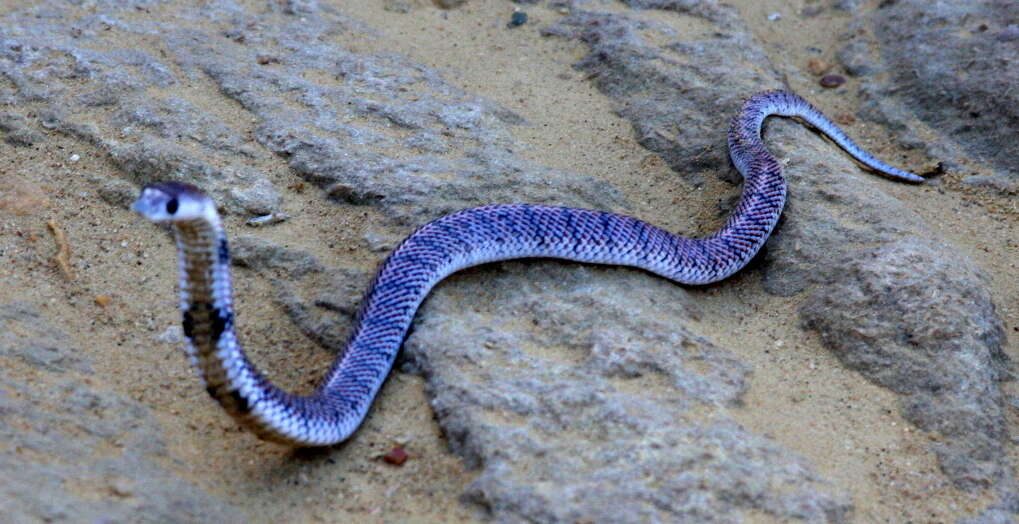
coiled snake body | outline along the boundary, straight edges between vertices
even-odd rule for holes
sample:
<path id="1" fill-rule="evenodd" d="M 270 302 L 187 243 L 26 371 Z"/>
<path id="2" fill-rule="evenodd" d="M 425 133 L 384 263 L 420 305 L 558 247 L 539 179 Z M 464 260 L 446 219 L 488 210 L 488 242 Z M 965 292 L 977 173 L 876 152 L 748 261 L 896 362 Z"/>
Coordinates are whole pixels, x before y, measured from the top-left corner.
<path id="1" fill-rule="evenodd" d="M 766 242 L 782 211 L 787 190 L 780 166 L 761 141 L 761 124 L 768 115 L 797 116 L 816 127 L 864 165 L 890 177 L 918 183 L 924 178 L 881 163 L 856 145 L 806 100 L 785 91 L 759 93 L 745 102 L 727 133 L 730 157 L 745 180 L 738 206 L 721 230 L 703 239 L 687 239 L 628 216 L 583 209 L 522 204 L 482 206 L 447 215 L 423 226 L 410 235 L 382 263 L 364 299 L 346 350 L 338 357 L 315 392 L 301 397 L 277 388 L 249 361 L 235 336 L 227 240 L 213 201 L 193 186 L 172 181 L 147 185 L 133 208 L 152 221 L 171 223 L 177 238 L 180 273 L 180 299 L 187 353 L 213 398 L 235 419 L 264 439 L 301 446 L 329 445 L 345 440 L 357 429 L 389 372 L 418 307 L 433 286 L 448 275 L 466 267 L 499 260 L 539 257 L 638 267 L 683 284 L 705 284 L 723 279 L 744 267 Z"/>

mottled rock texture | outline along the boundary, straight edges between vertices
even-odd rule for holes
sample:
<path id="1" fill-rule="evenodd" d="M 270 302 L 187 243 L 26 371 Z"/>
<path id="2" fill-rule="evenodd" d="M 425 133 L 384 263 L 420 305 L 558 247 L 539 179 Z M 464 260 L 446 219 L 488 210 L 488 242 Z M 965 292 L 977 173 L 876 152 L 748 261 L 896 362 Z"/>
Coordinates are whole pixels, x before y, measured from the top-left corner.
<path id="1" fill-rule="evenodd" d="M 192 522 L 202 519 L 239 522 L 243 516 L 226 501 L 213 497 L 161 465 L 168 456 L 158 423 L 143 405 L 119 395 L 88 386 L 83 379 L 91 376 L 88 363 L 71 344 L 69 336 L 32 306 L 24 303 L 0 304 L 0 355 L 18 360 L 18 365 L 5 364 L 0 380 L 0 465 L 5 473 L 0 481 L 0 512 L 8 522 L 98 522 L 103 521 Z M 43 387 L 56 382 L 60 387 Z"/>
<path id="2" fill-rule="evenodd" d="M 623 204 L 615 189 L 584 175 L 558 172 L 526 161 L 512 154 L 516 146 L 507 128 L 522 121 L 511 112 L 452 87 L 435 72 L 399 56 L 353 53 L 335 42 L 346 34 L 371 31 L 352 19 L 313 2 L 290 4 L 277 14 L 248 11 L 228 1 L 182 9 L 173 20 L 139 20 L 126 16 L 145 7 L 127 2 L 107 5 L 93 16 L 80 16 L 48 3 L 7 16 L 0 49 L 0 74 L 9 81 L 0 87 L 0 103 L 34 108 L 36 125 L 81 138 L 101 150 L 135 183 L 169 179 L 193 181 L 209 189 L 229 212 L 266 213 L 280 206 L 280 195 L 267 176 L 244 165 L 271 153 L 285 158 L 290 167 L 339 201 L 374 207 L 413 224 L 473 205 L 497 201 L 564 203 L 609 208 Z M 181 88 L 201 78 L 237 103 L 250 127 L 242 128 L 186 97 Z M 14 143 L 32 143 L 32 130 L 16 113 L 0 118 L 0 129 Z M 155 37 L 160 57 L 124 43 Z M 204 29 L 201 22 L 211 22 L 214 30 Z"/>
<path id="3" fill-rule="evenodd" d="M 392 246 L 387 228 L 408 228 L 456 209 L 493 202 L 556 203 L 619 211 L 635 209 L 609 182 L 540 165 L 519 155 L 513 128 L 526 122 L 513 112 L 451 85 L 440 73 L 397 54 L 358 52 L 345 42 L 376 35 L 373 29 L 335 8 L 310 0 L 240 4 L 219 0 L 179 8 L 166 18 L 147 15 L 149 1 L 32 4 L 0 18 L 0 127 L 5 147 L 28 148 L 60 133 L 114 164 L 120 178 L 94 178 L 105 201 L 123 206 L 139 184 L 158 179 L 186 180 L 207 188 L 229 213 L 263 213 L 280 208 L 283 193 L 270 175 L 249 167 L 257 162 L 289 169 L 334 205 L 375 211 L 381 222 L 364 237 L 372 251 Z M 704 335 L 687 290 L 632 270 L 536 262 L 502 264 L 456 276 L 423 306 L 402 368 L 423 373 L 438 421 L 453 451 L 479 472 L 464 497 L 499 522 L 739 521 L 747 515 L 835 522 L 853 518 L 852 494 L 837 489 L 800 456 L 736 423 L 729 410 L 740 408 L 752 371 L 737 355 Z M 899 395 L 903 416 L 940 440 L 934 449 L 946 477 L 962 489 L 993 491 L 996 500 L 973 515 L 988 522 L 1019 514 L 999 383 L 1010 375 L 1001 323 L 979 271 L 954 248 L 936 242 L 921 220 L 829 144 L 793 122 L 770 122 L 766 138 L 792 183 L 789 207 L 762 260 L 763 290 L 774 295 L 803 297 L 800 319 L 846 366 Z M 6 471 L 26 471 L 0 483 L 2 512 L 24 520 L 130 520 L 137 511 L 157 521 L 240 520 L 235 509 L 156 464 L 168 452 L 145 406 L 83 384 L 91 366 L 33 305 L 0 307 L 0 357 L 41 373 L 59 375 L 67 384 L 61 391 L 34 389 L 6 369 L 0 376 L 0 432 L 11 445 L 0 453 Z M 589 51 L 575 66 L 612 101 L 640 144 L 691 182 L 739 179 L 726 158 L 724 127 L 745 96 L 784 84 L 735 8 L 717 1 L 629 0 L 600 11 L 598 2 L 575 2 L 542 33 Z M 839 56 L 849 73 L 867 76 L 867 108 L 912 148 L 923 144 L 905 129 L 905 106 L 1007 175 L 1014 176 L 1014 69 L 994 65 L 1015 57 L 1013 4 L 982 1 L 958 7 L 902 0 L 878 10 L 885 65 L 852 37 Z M 272 282 L 277 302 L 315 343 L 340 350 L 370 274 L 359 268 L 329 266 L 310 254 L 252 236 L 235 240 L 235 261 Z M 693 30 L 680 32 L 653 19 L 663 13 L 683 18 Z M 960 39 L 957 55 L 938 56 L 943 39 Z M 917 76 L 879 85 L 875 71 Z M 110 441 L 122 443 L 113 458 L 93 452 Z M 848 13 L 860 10 L 859 2 L 831 2 Z M 938 142 L 928 154 L 955 154 Z M 210 95 L 229 103 L 208 105 Z"/>
<path id="4" fill-rule="evenodd" d="M 575 67 L 587 72 L 598 87 L 615 100 L 618 113 L 632 122 L 635 135 L 643 147 L 660 155 L 680 175 L 699 182 L 702 169 L 714 172 L 726 171 L 728 164 L 724 133 L 720 132 L 718 115 L 732 115 L 747 94 L 781 86 L 771 65 L 733 9 L 711 2 L 633 2 L 636 8 L 657 7 L 692 16 L 703 21 L 698 33 L 681 35 L 672 29 L 640 17 L 638 12 L 628 15 L 578 9 L 543 32 L 548 35 L 579 39 L 591 50 Z M 643 33 L 651 33 L 670 42 L 665 45 L 650 44 Z"/>
<path id="5" fill-rule="evenodd" d="M 846 34 L 848 41 L 840 53 L 840 59 L 850 73 L 869 76 L 881 71 L 893 77 L 890 83 L 866 81 L 863 86 L 871 99 L 867 112 L 871 117 L 904 129 L 915 118 L 919 118 L 944 138 L 948 144 L 925 144 L 910 132 L 903 132 L 902 142 L 912 147 L 924 147 L 930 155 L 947 162 L 950 168 L 962 168 L 962 155 L 969 155 L 976 159 L 984 172 L 967 176 L 969 185 L 988 187 L 1005 195 L 1019 192 L 1019 170 L 1015 161 L 1019 148 L 1014 138 L 1014 131 L 1019 124 L 1019 94 L 1014 87 L 1019 83 L 1019 31 L 1019 4 L 1008 0 L 981 0 L 966 2 L 900 0 L 884 3 L 866 19 L 858 21 L 857 29 Z M 867 50 L 872 43 L 879 48 L 883 62 Z"/>
<path id="6" fill-rule="evenodd" d="M 437 415 L 454 450 L 483 471 L 470 488 L 468 498 L 488 508 L 492 515 L 502 521 L 565 522 L 734 521 L 744 512 L 758 512 L 782 519 L 840 522 L 851 516 L 852 506 L 797 458 L 768 440 L 740 428 L 719 406 L 738 404 L 750 370 L 730 353 L 682 325 L 690 320 L 689 299 L 682 289 L 644 274 L 623 270 L 565 267 L 550 262 L 535 265 L 507 264 L 495 277 L 488 271 L 485 281 L 468 276 L 458 280 L 475 291 L 467 301 L 441 291 L 431 300 L 407 345 L 408 358 L 425 371 Z M 529 327 L 505 332 L 506 323 Z M 664 395 L 653 385 L 667 383 Z"/>
<path id="7" fill-rule="evenodd" d="M 877 383 L 901 394 L 903 414 L 920 427 L 944 435 L 948 441 L 936 447 L 943 471 L 960 487 L 976 489 L 994 486 L 1003 489 L 1005 504 L 1014 504 L 1013 467 L 1006 458 L 1005 445 L 1008 439 L 998 381 L 1010 378 L 1008 358 L 1002 353 L 1003 327 L 976 268 L 962 254 L 935 241 L 920 219 L 880 189 L 877 180 L 861 175 L 853 163 L 798 125 L 780 121 L 769 124 L 768 142 L 784 166 L 792 194 L 781 225 L 767 245 L 764 285 L 769 292 L 785 296 L 809 291 L 809 305 L 800 310 L 806 328 L 820 331 L 824 343 L 849 365 Z M 690 136 L 711 137 L 718 122 L 691 118 L 687 111 L 681 121 L 672 111 L 702 97 L 711 99 L 711 104 L 700 104 L 704 115 L 733 114 L 740 100 L 773 80 L 752 82 L 755 87 L 745 87 L 748 78 L 764 74 L 759 66 L 749 70 L 740 64 L 758 62 L 758 52 L 746 47 L 751 38 L 736 20 L 721 24 L 707 37 L 684 35 L 682 42 L 659 44 L 651 42 L 673 36 L 668 29 L 656 29 L 636 15 L 576 11 L 547 33 L 580 39 L 592 50 L 577 66 L 593 75 L 602 91 L 617 101 L 619 114 L 631 120 L 638 136 L 646 136 L 648 126 L 676 125 Z M 721 167 L 725 152 L 722 140 L 702 142 L 701 148 L 689 147 L 695 139 L 683 139 L 683 147 L 671 147 L 670 164 L 689 169 L 704 165 L 705 157 Z M 908 254 L 907 261 L 894 261 L 885 256 L 887 271 L 880 287 L 858 277 L 860 269 L 849 270 L 845 262 L 873 259 L 876 244 L 880 253 Z M 886 306 L 896 300 L 920 296 L 930 298 L 915 304 L 925 314 L 899 315 Z M 966 311 L 965 320 L 951 329 L 929 310 L 950 315 Z M 859 318 L 884 318 L 882 331 L 853 324 Z M 877 358 L 885 367 L 859 365 L 855 359 Z M 915 340 L 902 340 L 908 334 L 924 337 L 926 346 Z M 858 349 L 851 356 L 843 350 L 848 343 Z M 721 7 L 713 19 L 728 20 Z M 660 84 L 671 88 L 648 94 Z M 921 284 L 916 275 L 929 276 Z"/>
<path id="8" fill-rule="evenodd" d="M 832 279 L 801 306 L 805 326 L 816 331 L 844 364 L 880 384 L 900 394 L 905 417 L 923 429 L 942 434 L 946 440 L 935 448 L 945 472 L 960 485 L 968 488 L 989 487 L 1012 475 L 1010 466 L 1002 460 L 1007 435 L 1001 395 L 996 383 L 1010 376 L 1009 360 L 1002 350 L 1004 334 L 982 276 L 958 260 L 938 256 L 938 246 L 911 237 L 876 248 L 859 250 L 833 268 L 840 277 Z"/>

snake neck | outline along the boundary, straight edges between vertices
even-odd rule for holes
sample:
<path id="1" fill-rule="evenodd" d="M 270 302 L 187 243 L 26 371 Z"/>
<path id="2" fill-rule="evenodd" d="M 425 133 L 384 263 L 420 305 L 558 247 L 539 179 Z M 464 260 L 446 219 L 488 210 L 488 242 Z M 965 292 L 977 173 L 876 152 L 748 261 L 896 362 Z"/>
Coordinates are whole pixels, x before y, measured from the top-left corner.
<path id="1" fill-rule="evenodd" d="M 192 365 L 204 383 L 206 390 L 229 414 L 264 438 L 278 441 L 278 436 L 264 429 L 251 415 L 252 404 L 262 396 L 285 396 L 262 375 L 247 358 L 235 335 L 230 270 L 230 252 L 225 233 L 217 216 L 206 219 L 175 223 L 180 275 L 180 304 L 186 352 Z"/>

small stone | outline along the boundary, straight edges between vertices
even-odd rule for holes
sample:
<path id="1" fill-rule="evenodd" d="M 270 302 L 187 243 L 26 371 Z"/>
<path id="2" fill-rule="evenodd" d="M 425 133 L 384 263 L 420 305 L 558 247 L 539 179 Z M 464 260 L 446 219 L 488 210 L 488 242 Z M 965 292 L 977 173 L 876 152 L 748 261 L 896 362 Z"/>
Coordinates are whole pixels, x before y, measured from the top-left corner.
<path id="1" fill-rule="evenodd" d="M 123 478 L 118 478 L 110 483 L 110 491 L 115 495 L 121 497 L 127 497 L 133 495 L 134 489 L 130 481 Z"/>
<path id="2" fill-rule="evenodd" d="M 819 83 L 822 87 L 829 88 L 835 88 L 840 86 L 844 84 L 846 80 L 842 75 L 834 74 L 829 74 L 824 76 L 820 79 Z"/>
<path id="3" fill-rule="evenodd" d="M 856 119 L 854 115 L 850 113 L 841 112 L 834 114 L 834 121 L 840 125 L 847 126 L 855 123 Z"/>
<path id="4" fill-rule="evenodd" d="M 774 12 L 767 15 L 767 19 L 772 22 L 777 21 L 781 19 L 781 14 L 777 12 Z"/>
<path id="5" fill-rule="evenodd" d="M 68 160 L 71 163 L 75 163 L 80 160 L 80 155 L 76 154 L 71 154 Z"/>
<path id="6" fill-rule="evenodd" d="M 444 9 L 451 9 L 459 7 L 466 3 L 466 0 L 433 0 L 433 3 L 438 7 Z"/>
<path id="7" fill-rule="evenodd" d="M 404 1 L 396 0 L 388 0 L 383 4 L 383 8 L 385 11 L 403 14 L 409 13 L 411 11 L 411 7 L 409 3 Z"/>
<path id="8" fill-rule="evenodd" d="M 507 24 L 507 28 L 512 28 L 520 26 L 526 23 L 528 18 L 527 13 L 522 11 L 517 11 L 512 14 L 510 21 Z"/>
<path id="9" fill-rule="evenodd" d="M 395 446 L 382 457 L 385 462 L 389 464 L 399 466 L 406 462 L 409 457 L 405 449 L 400 445 Z"/>
<path id="10" fill-rule="evenodd" d="M 167 327 L 163 332 L 155 336 L 155 339 L 161 342 L 172 344 L 177 344 L 183 341 L 183 328 L 179 325 L 173 325 Z"/>
<path id="11" fill-rule="evenodd" d="M 1009 24 L 1007 27 L 995 35 L 995 39 L 1001 42 L 1008 42 L 1013 41 L 1019 39 L 1019 25 L 1015 24 Z"/>
<path id="12" fill-rule="evenodd" d="M 808 60 L 807 68 L 810 73 L 816 76 L 820 76 L 825 74 L 832 69 L 832 64 L 822 59 L 816 58 Z"/>
<path id="13" fill-rule="evenodd" d="M 99 306 L 104 308 L 108 306 L 112 302 L 112 298 L 107 295 L 95 295 L 94 300 L 95 304 Z"/>

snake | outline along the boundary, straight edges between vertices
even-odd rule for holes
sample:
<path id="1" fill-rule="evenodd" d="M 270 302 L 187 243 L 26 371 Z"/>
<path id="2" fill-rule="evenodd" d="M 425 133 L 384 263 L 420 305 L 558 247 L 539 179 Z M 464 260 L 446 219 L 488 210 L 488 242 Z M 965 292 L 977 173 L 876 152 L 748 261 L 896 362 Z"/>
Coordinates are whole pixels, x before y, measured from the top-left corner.
<path id="1" fill-rule="evenodd" d="M 922 182 L 924 177 L 884 164 L 855 144 L 844 132 L 808 102 L 789 91 L 768 91 L 746 98 L 726 134 L 730 159 L 744 180 L 738 204 L 720 229 L 704 238 L 684 238 L 633 217 L 595 210 L 532 204 L 485 205 L 448 214 L 415 229 L 381 263 L 364 296 L 345 350 L 339 353 L 316 389 L 308 395 L 292 394 L 276 386 L 250 361 L 238 340 L 235 328 L 228 239 L 214 200 L 192 184 L 176 181 L 147 183 L 132 208 L 150 221 L 169 224 L 176 238 L 179 266 L 179 293 L 185 351 L 210 396 L 241 425 L 262 439 L 293 446 L 327 446 L 343 442 L 358 429 L 389 373 L 418 308 L 433 287 L 445 277 L 464 268 L 497 261 L 526 258 L 550 258 L 587 263 L 635 267 L 684 285 L 702 285 L 720 281 L 742 269 L 762 248 L 778 222 L 786 200 L 787 185 L 779 162 L 762 142 L 762 124 L 769 115 L 795 117 L 824 134 L 865 167 L 884 176 L 906 182 Z"/>

